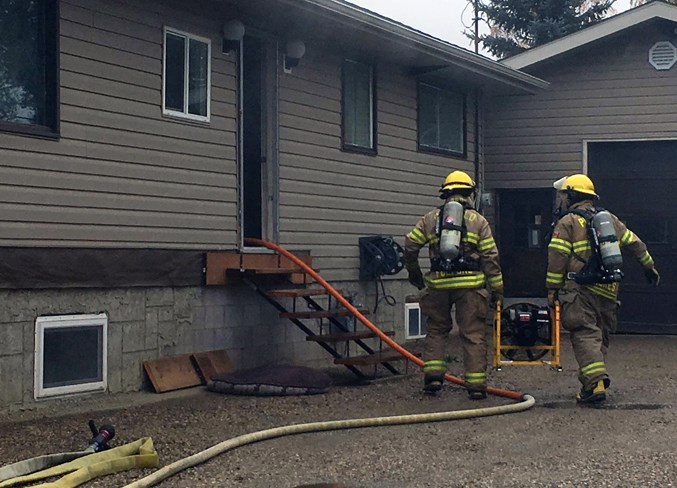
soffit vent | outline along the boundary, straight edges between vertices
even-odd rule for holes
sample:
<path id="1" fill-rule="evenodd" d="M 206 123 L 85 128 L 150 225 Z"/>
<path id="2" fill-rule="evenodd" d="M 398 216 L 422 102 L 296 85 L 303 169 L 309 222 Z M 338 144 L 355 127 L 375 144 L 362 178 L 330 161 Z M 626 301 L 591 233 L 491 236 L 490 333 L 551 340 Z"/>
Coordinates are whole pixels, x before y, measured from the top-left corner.
<path id="1" fill-rule="evenodd" d="M 649 63 L 657 70 L 669 70 L 677 61 L 677 49 L 670 41 L 660 41 L 653 45 L 649 52 Z"/>

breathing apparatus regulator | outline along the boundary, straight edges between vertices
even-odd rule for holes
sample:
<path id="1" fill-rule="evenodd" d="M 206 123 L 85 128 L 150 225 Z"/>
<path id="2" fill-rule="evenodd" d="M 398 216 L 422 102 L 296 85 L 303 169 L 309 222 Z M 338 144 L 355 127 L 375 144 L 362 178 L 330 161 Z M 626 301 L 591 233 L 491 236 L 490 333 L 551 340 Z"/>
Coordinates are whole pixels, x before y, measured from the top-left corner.
<path id="1" fill-rule="evenodd" d="M 464 217 L 466 209 L 473 208 L 469 205 L 453 200 L 449 200 L 441 207 L 436 228 L 436 233 L 439 238 L 439 248 L 440 258 L 434 259 L 432 263 L 433 271 L 443 271 L 447 272 L 479 270 L 479 263 L 471 258 L 463 255 L 462 238 L 466 233 Z M 476 190 L 475 183 L 466 173 L 460 171 L 454 171 L 448 175 L 440 191 L 440 198 L 446 200 L 460 190 L 469 190 L 472 196 Z"/>
<path id="2" fill-rule="evenodd" d="M 602 284 L 619 282 L 624 276 L 621 269 L 623 262 L 619 242 L 611 213 L 601 208 L 595 208 L 592 212 L 579 209 L 569 209 L 561 215 L 573 213 L 584 218 L 587 224 L 587 231 L 593 250 L 593 254 L 585 263 L 584 267 L 573 278 L 576 283 L 583 284 Z M 571 200 L 572 192 L 576 192 L 588 195 L 593 199 L 599 198 L 595 192 L 593 183 L 587 176 L 580 174 L 563 178 L 555 182 L 553 186 L 560 191 L 567 191 Z M 573 253 L 579 260 L 583 260 Z"/>

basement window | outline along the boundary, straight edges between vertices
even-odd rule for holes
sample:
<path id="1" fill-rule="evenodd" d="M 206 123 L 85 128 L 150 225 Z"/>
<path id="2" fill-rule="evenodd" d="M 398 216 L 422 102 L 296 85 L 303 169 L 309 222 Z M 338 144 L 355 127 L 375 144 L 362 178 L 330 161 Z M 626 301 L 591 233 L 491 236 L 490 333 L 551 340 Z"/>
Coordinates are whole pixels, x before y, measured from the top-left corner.
<path id="1" fill-rule="evenodd" d="M 425 337 L 427 333 L 427 317 L 421 314 L 419 303 L 405 303 L 405 331 L 406 339 L 417 339 Z"/>
<path id="2" fill-rule="evenodd" d="M 35 380 L 34 395 L 36 399 L 76 393 L 103 391 L 107 388 L 107 332 L 108 318 L 105 313 L 97 314 L 66 315 L 58 316 L 44 316 L 36 318 L 35 339 Z"/>

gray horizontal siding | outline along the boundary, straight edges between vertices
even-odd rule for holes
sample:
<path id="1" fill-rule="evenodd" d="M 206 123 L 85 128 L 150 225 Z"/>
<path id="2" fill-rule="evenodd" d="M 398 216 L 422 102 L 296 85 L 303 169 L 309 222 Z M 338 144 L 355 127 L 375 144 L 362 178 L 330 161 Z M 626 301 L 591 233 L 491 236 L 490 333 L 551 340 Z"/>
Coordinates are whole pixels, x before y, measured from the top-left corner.
<path id="1" fill-rule="evenodd" d="M 140 247 L 210 249 L 234 247 L 236 240 L 236 195 L 237 85 L 234 58 L 220 54 L 221 15 L 207 16 L 199 14 L 216 5 L 205 2 L 185 7 L 180 1 L 164 2 L 117 0 L 62 0 L 61 5 L 60 105 L 61 139 L 54 141 L 0 133 L 0 246 Z M 162 46 L 164 25 L 212 39 L 212 92 L 210 124 L 200 124 L 162 116 Z"/>
<path id="2" fill-rule="evenodd" d="M 491 188 L 547 187 L 555 180 L 567 173 L 582 171 L 583 165 L 584 140 L 601 139 L 674 138 L 677 128 L 677 67 L 667 71 L 657 71 L 648 63 L 648 51 L 655 42 L 671 38 L 650 26 L 597 44 L 587 49 L 565 55 L 547 66 L 531 69 L 531 73 L 552 83 L 548 90 L 532 96 L 514 96 L 495 99 L 489 105 L 485 150 L 486 160 L 485 171 L 487 186 Z"/>
<path id="3" fill-rule="evenodd" d="M 418 152 L 416 144 L 416 83 L 414 78 L 406 77 L 395 67 L 380 65 L 377 73 L 378 121 L 378 156 L 371 156 L 341 151 L 341 56 L 310 52 L 293 74 L 281 74 L 279 111 L 280 127 L 280 243 L 293 249 L 310 249 L 316 266 L 328 280 L 354 280 L 359 266 L 358 237 L 378 234 L 393 235 L 400 243 L 419 217 L 439 202 L 436 195 L 443 178 L 455 168 L 473 172 L 474 137 L 471 109 L 468 120 L 468 157 L 464 160 L 451 157 Z M 468 99 L 468 106 L 472 108 L 472 99 Z"/>

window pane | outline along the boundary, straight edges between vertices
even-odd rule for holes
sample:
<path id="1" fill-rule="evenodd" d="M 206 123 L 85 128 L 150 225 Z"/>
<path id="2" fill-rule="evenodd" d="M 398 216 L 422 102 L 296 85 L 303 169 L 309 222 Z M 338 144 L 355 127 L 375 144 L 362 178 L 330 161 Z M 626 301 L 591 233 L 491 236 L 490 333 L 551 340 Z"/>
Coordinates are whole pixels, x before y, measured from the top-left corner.
<path id="1" fill-rule="evenodd" d="M 344 110 L 343 114 L 344 134 L 344 143 L 365 148 L 373 148 L 373 97 L 372 66 L 347 60 L 344 63 Z"/>
<path id="2" fill-rule="evenodd" d="M 191 39 L 189 43 L 189 105 L 188 112 L 194 115 L 207 116 L 207 105 L 208 101 L 207 96 L 209 56 L 208 44 Z"/>
<path id="3" fill-rule="evenodd" d="M 44 330 L 44 353 L 43 386 L 49 388 L 102 381 L 103 377 L 102 362 L 102 326 L 97 326 L 50 328 Z"/>
<path id="4" fill-rule="evenodd" d="M 464 97 L 460 94 L 446 91 L 424 84 L 419 84 L 419 120 L 418 124 L 419 130 L 419 145 L 431 148 L 461 153 L 464 151 Z"/>
<path id="5" fill-rule="evenodd" d="M 463 101 L 460 95 L 440 91 L 440 135 L 439 146 L 440 148 L 457 152 L 463 152 Z"/>
<path id="6" fill-rule="evenodd" d="M 418 308 L 409 308 L 408 313 L 408 337 L 415 337 L 420 335 L 420 312 Z"/>
<path id="7" fill-rule="evenodd" d="M 24 124 L 34 124 L 47 125 L 48 116 L 47 112 L 46 59 L 46 0 L 34 0 L 16 1 L 0 0 L 0 120 Z"/>
<path id="8" fill-rule="evenodd" d="M 438 147 L 439 139 L 438 112 L 439 110 L 437 103 L 437 89 L 426 85 L 420 85 L 419 92 L 419 144 L 425 146 L 434 147 Z"/>
<path id="9" fill-rule="evenodd" d="M 185 60 L 185 38 L 171 33 L 166 33 L 166 56 L 165 79 L 165 107 L 174 111 L 184 112 L 184 82 Z"/>

